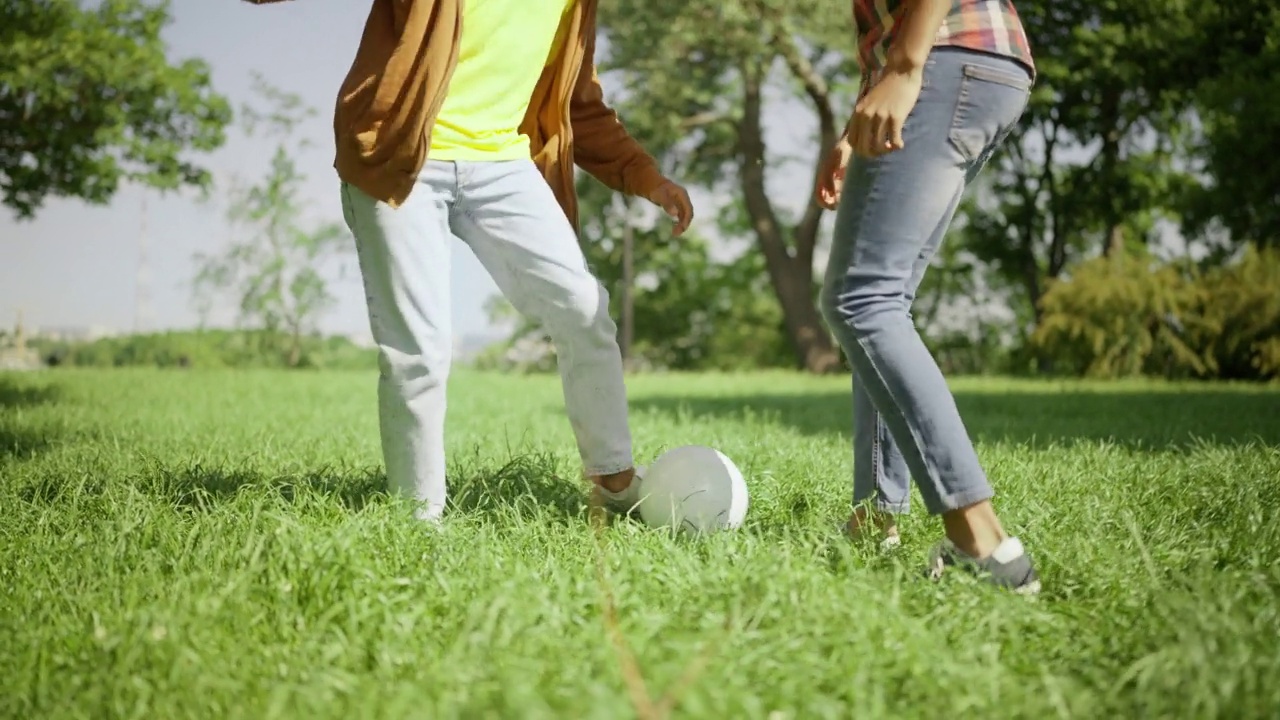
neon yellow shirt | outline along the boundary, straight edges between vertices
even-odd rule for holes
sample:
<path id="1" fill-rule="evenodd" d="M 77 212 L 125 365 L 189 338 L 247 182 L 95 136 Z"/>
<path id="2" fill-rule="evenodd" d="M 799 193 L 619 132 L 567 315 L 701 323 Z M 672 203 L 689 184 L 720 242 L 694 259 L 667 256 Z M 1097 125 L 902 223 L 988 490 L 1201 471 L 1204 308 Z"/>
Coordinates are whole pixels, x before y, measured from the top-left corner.
<path id="1" fill-rule="evenodd" d="M 575 0 L 468 0 L 464 5 L 458 62 L 432 134 L 429 156 L 433 160 L 462 161 L 497 161 L 530 158 L 529 139 L 518 131 L 544 67 L 556 54 L 563 39 L 565 19 Z"/>

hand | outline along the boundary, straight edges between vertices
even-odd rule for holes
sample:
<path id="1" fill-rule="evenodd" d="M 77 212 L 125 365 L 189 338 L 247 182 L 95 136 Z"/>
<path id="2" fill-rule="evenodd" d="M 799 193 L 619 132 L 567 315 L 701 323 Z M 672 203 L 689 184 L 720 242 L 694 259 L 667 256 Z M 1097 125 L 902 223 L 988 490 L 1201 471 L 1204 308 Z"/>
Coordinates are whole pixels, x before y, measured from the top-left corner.
<path id="1" fill-rule="evenodd" d="M 823 163 L 817 179 L 816 200 L 819 206 L 828 210 L 835 210 L 839 204 L 846 171 L 853 152 L 847 136 L 845 136 L 831 149 Z"/>
<path id="2" fill-rule="evenodd" d="M 678 237 L 686 231 L 693 219 L 694 213 L 691 201 L 687 192 L 683 187 L 671 180 L 666 180 L 647 196 L 647 199 L 662 208 L 677 223 L 672 233 Z"/>
<path id="3" fill-rule="evenodd" d="M 902 135 L 903 125 L 917 102 L 922 86 L 922 73 L 918 70 L 889 71 L 866 95 L 858 104 L 850 123 L 848 134 L 853 152 L 863 157 L 876 157 L 905 147 Z"/>

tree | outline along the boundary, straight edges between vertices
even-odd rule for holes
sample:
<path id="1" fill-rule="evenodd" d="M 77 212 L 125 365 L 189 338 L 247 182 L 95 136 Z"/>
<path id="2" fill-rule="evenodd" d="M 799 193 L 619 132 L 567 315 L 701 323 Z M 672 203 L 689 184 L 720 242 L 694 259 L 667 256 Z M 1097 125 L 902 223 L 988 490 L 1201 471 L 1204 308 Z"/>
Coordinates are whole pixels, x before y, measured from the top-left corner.
<path id="1" fill-rule="evenodd" d="M 308 224 L 304 217 L 306 208 L 300 195 L 303 180 L 293 155 L 307 145 L 305 139 L 289 144 L 298 123 L 315 114 L 314 108 L 306 107 L 298 96 L 275 89 L 257 77 L 254 91 L 271 107 L 263 113 L 248 105 L 242 111 L 246 135 L 253 136 L 265 125 L 267 136 L 279 138 L 267 175 L 256 185 L 232 188 L 228 220 L 242 231 L 220 255 L 197 257 L 200 267 L 194 284 L 197 300 L 208 307 L 220 293 L 231 293 L 237 300 L 240 324 L 266 330 L 262 337 L 270 350 L 283 334 L 288 345 L 283 349 L 290 367 L 301 364 L 304 334 L 313 331 L 316 319 L 334 302 L 323 273 L 326 263 L 335 258 L 349 234 L 337 223 Z"/>
<path id="2" fill-rule="evenodd" d="M 221 145 L 230 115 L 228 103 L 211 89 L 208 67 L 198 59 L 171 64 L 159 32 L 170 20 L 167 3 L 148 4 L 142 0 L 104 0 L 88 10 L 76 0 L 0 0 L 0 181 L 3 202 L 20 218 L 31 218 L 50 196 L 77 197 L 91 203 L 106 203 L 126 179 L 169 191 L 184 186 L 207 187 L 209 173 L 185 158 L 190 151 L 211 151 Z"/>
<path id="3" fill-rule="evenodd" d="M 1280 245 L 1280 164 L 1260 158 L 1259 152 L 1267 153 L 1280 146 L 1280 6 L 1269 0 L 1195 3 L 1202 45 L 1192 48 L 1200 61 L 1184 63 L 1182 81 L 1194 85 L 1202 133 L 1195 149 L 1199 172 L 1205 181 L 1190 188 L 1184 214 L 1184 232 L 1203 239 L 1219 227 L 1233 240 L 1273 246 Z"/>
<path id="4" fill-rule="evenodd" d="M 792 357 L 784 333 L 781 313 L 770 292 L 760 256 L 752 253 L 730 262 L 717 261 L 708 242 L 693 230 L 677 240 L 671 238 L 666 220 L 658 221 L 656 211 L 644 213 L 585 173 L 577 182 L 583 221 L 579 238 L 589 266 L 610 294 L 612 317 L 622 318 L 618 338 L 631 368 L 656 367 L 676 370 L 739 369 L 786 366 Z M 511 347 L 496 348 L 491 356 L 521 357 L 517 364 L 543 370 L 552 369 L 548 346 L 543 341 L 544 332 L 528 319 L 520 317 L 508 302 L 495 295 L 487 305 L 491 321 L 514 324 Z M 628 235 L 632 243 L 634 277 L 628 282 L 626 257 Z M 631 312 L 626 310 L 630 294 Z M 627 316 L 631 319 L 628 338 Z"/>
<path id="5" fill-rule="evenodd" d="M 656 3 L 645 0 L 603 0 L 600 10 L 600 27 L 608 42 L 608 59 L 603 66 L 620 74 L 628 91 L 619 108 L 629 126 L 683 175 L 715 192 L 730 192 L 732 200 L 722 216 L 721 234 L 752 237 L 764 261 L 770 286 L 782 310 L 786 334 L 800 366 L 821 373 L 841 368 L 840 356 L 815 306 L 815 256 L 823 211 L 812 201 L 812 182 L 823 154 L 834 144 L 848 108 L 839 100 L 850 92 L 838 82 L 851 78 L 852 61 L 848 3 L 840 0 L 691 0 L 679 3 Z M 775 90 L 806 105 L 818 129 L 804 172 L 805 183 L 794 191 L 805 207 L 797 217 L 789 217 L 769 191 L 770 174 L 787 160 L 767 151 L 764 112 Z"/>
<path id="6" fill-rule="evenodd" d="M 1058 0 L 1048 3 L 1022 3 L 1019 8 L 1036 56 L 1038 77 L 1027 112 L 960 211 L 958 240 L 994 272 L 1028 328 L 1041 322 L 1041 299 L 1048 284 L 1065 273 L 1072 261 L 1095 253 L 1108 254 L 1119 247 L 1143 248 L 1160 236 L 1161 220 L 1177 220 L 1177 200 L 1194 180 L 1186 168 L 1185 132 L 1190 118 L 1188 94 L 1178 79 L 1187 51 L 1200 31 L 1185 8 L 1158 0 Z"/>

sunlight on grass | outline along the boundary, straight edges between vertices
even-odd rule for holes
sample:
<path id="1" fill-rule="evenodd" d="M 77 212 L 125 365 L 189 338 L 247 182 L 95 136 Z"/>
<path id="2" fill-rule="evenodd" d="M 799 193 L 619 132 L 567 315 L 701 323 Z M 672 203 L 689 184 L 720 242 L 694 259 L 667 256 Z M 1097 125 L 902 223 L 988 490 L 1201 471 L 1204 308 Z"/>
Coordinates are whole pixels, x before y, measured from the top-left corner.
<path id="1" fill-rule="evenodd" d="M 458 374 L 453 383 L 449 433 L 452 505 L 443 533 L 424 530 L 382 494 L 373 379 L 366 373 L 60 371 L 0 378 L 0 714 L 7 717 L 629 717 L 635 713 L 602 617 L 595 541 L 585 518 L 585 496 L 556 378 Z M 601 538 L 619 624 L 654 695 L 678 682 L 691 661 L 705 652 L 709 664 L 680 701 L 675 717 L 738 718 L 1131 717 L 1270 718 L 1280 703 L 1280 568 L 1280 392 L 1256 387 L 958 381 L 956 395 L 995 484 L 1002 516 L 1037 555 L 1046 590 L 1034 603 L 957 579 L 934 585 L 919 578 L 925 554 L 941 530 L 920 506 L 904 521 L 905 549 L 892 558 L 840 540 L 833 528 L 847 511 L 850 482 L 848 379 L 761 374 L 644 376 L 630 380 L 637 451 L 641 463 L 680 443 L 715 444 L 741 465 L 751 490 L 751 510 L 743 530 L 691 542 L 620 521 Z"/>

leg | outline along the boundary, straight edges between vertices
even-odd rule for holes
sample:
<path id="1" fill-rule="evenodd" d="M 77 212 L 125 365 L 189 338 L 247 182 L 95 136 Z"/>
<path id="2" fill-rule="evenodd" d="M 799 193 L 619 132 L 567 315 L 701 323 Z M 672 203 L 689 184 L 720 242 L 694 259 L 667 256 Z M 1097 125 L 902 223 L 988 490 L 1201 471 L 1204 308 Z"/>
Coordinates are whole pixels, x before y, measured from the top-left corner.
<path id="1" fill-rule="evenodd" d="M 854 512 L 847 525 L 851 533 L 859 533 L 873 518 L 891 544 L 897 544 L 898 531 L 893 516 L 909 512 L 909 489 L 910 473 L 906 460 L 874 403 L 860 374 L 853 373 L 854 442 Z M 907 286 L 905 302 L 910 307 L 933 255 L 943 238 L 949 223 L 949 218 L 937 227 L 914 263 Z M 842 287 L 849 260 L 846 251 L 835 264 L 829 263 L 824 291 Z M 834 296 L 824 296 L 823 310 L 833 309 L 837 303 Z M 834 326 L 840 321 L 827 312 L 827 320 Z M 869 507 L 863 504 L 873 498 L 874 502 Z"/>
<path id="2" fill-rule="evenodd" d="M 447 382 L 452 352 L 449 293 L 449 188 L 453 187 L 452 165 L 429 162 L 407 202 L 399 210 L 374 200 L 353 186 L 342 185 L 344 215 L 356 241 L 371 328 L 380 353 L 378 395 L 381 439 L 390 492 L 422 502 L 418 517 L 429 520 L 439 519 L 446 500 L 444 433 Z"/>
<path id="3" fill-rule="evenodd" d="M 856 371 L 863 376 L 870 399 L 890 429 L 931 513 L 953 515 L 975 506 L 984 506 L 993 495 L 945 381 L 911 322 L 909 309 L 920 261 L 927 263 L 956 209 L 968 175 L 977 162 L 1019 116 L 1026 94 L 981 72 L 974 76 L 968 54 L 935 53 L 926 72 L 926 87 L 904 130 L 907 148 L 880 158 L 852 163 L 837 221 L 836 240 L 841 265 L 831 269 L 823 307 Z M 966 545 L 978 556 L 989 552 L 1003 539 L 997 523 L 991 523 L 985 537 L 972 537 Z M 1005 78 L 1017 77 L 1001 66 Z"/>
<path id="4" fill-rule="evenodd" d="M 609 294 L 588 269 L 578 239 L 550 189 L 531 161 L 460 164 L 460 194 L 454 210 L 455 226 L 517 310 L 544 326 L 555 344 L 567 412 L 586 472 L 610 491 L 619 491 L 631 485 L 633 462 L 621 355 L 616 338 L 616 326 L 609 314 Z"/>

